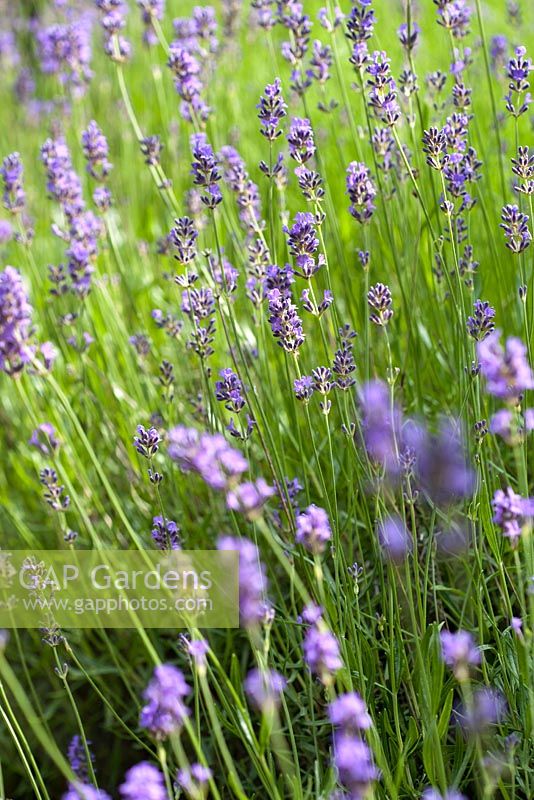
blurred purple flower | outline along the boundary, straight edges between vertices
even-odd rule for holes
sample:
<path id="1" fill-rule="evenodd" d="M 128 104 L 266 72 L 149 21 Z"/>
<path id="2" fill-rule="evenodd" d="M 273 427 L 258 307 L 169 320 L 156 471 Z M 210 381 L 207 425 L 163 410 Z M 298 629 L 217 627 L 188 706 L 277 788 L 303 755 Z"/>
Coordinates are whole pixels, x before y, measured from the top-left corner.
<path id="1" fill-rule="evenodd" d="M 312 504 L 299 515 L 296 520 L 296 533 L 295 540 L 298 544 L 302 544 L 306 549 L 314 555 L 318 555 L 325 551 L 327 542 L 331 540 L 332 534 L 328 514 L 324 509 Z"/>
<path id="2" fill-rule="evenodd" d="M 218 550 L 236 551 L 239 555 L 239 599 L 240 619 L 241 623 L 245 628 L 254 627 L 263 621 L 269 606 L 267 599 L 267 590 L 268 584 L 264 566 L 261 561 L 259 551 L 255 544 L 244 538 L 239 539 L 235 537 L 223 536 L 218 539 L 217 544 Z"/>
<path id="3" fill-rule="evenodd" d="M 331 724 L 341 729 L 342 733 L 347 734 L 355 734 L 357 731 L 369 729 L 372 725 L 372 721 L 365 703 L 359 694 L 355 692 L 349 692 L 338 697 L 329 704 L 328 711 Z"/>
<path id="4" fill-rule="evenodd" d="M 190 712 L 182 700 L 191 692 L 181 671 L 172 665 L 168 664 L 161 664 L 155 667 L 153 676 L 143 694 L 145 702 L 140 714 L 139 724 L 143 728 L 147 729 L 154 738 L 159 741 L 165 740 L 170 735 L 180 730 L 186 718 Z"/>
<path id="5" fill-rule="evenodd" d="M 264 713 L 270 713 L 278 704 L 280 695 L 284 690 L 286 685 L 286 681 L 284 677 L 274 670 L 262 670 L 255 668 L 249 672 L 244 681 L 244 685 L 245 691 L 255 706 Z"/>
<path id="6" fill-rule="evenodd" d="M 528 389 L 534 388 L 534 377 L 530 366 L 527 360 L 527 349 L 520 339 L 513 337 L 507 338 L 504 351 L 500 343 L 500 331 L 496 330 L 477 345 L 477 353 L 482 373 L 486 380 L 486 388 L 489 393 L 501 399 L 516 402 L 521 394 Z"/>
<path id="7" fill-rule="evenodd" d="M 123 800 L 168 800 L 164 777 L 158 768 L 147 762 L 140 762 L 129 769 L 125 776 L 125 782 L 119 786 L 119 791 Z"/>
<path id="8" fill-rule="evenodd" d="M 506 490 L 497 490 L 492 500 L 492 505 L 494 513 L 493 522 L 500 527 L 506 537 L 511 540 L 512 545 L 515 545 L 521 535 L 522 528 L 525 523 L 527 517 L 534 517 L 534 498 L 524 498 L 520 495 L 516 494 L 509 486 Z"/>
<path id="9" fill-rule="evenodd" d="M 26 363 L 30 360 L 32 351 L 28 342 L 31 331 L 31 322 L 32 308 L 30 304 L 19 272 L 8 265 L 0 274 L 0 369 L 10 375 L 14 375 L 21 371 Z"/>
<path id="10" fill-rule="evenodd" d="M 32 433 L 28 443 L 32 446 L 36 447 L 43 455 L 48 455 L 53 451 L 57 450 L 59 446 L 59 442 L 56 436 L 56 432 L 54 426 L 50 423 L 45 422 L 39 425 Z"/>
<path id="11" fill-rule="evenodd" d="M 334 738 L 334 764 L 341 784 L 346 789 L 351 800 L 362 800 L 368 793 L 370 785 L 381 776 L 374 764 L 371 752 L 367 744 L 361 739 L 353 735 L 340 734 Z"/>
<path id="12" fill-rule="evenodd" d="M 380 522 L 377 527 L 380 544 L 387 558 L 394 562 L 402 562 L 412 549 L 412 539 L 408 530 L 400 517 L 396 515 L 393 515 Z"/>
<path id="13" fill-rule="evenodd" d="M 445 664 L 453 670 L 455 677 L 459 680 L 466 680 L 469 675 L 469 667 L 478 665 L 481 661 L 481 653 L 472 636 L 468 631 L 460 630 L 454 633 L 447 631 L 441 631 L 440 635 L 441 651 L 442 658 Z"/>
<path id="14" fill-rule="evenodd" d="M 153 528 L 151 533 L 152 538 L 158 549 L 163 550 L 177 550 L 181 549 L 180 529 L 175 521 L 165 518 L 160 515 L 153 517 Z"/>

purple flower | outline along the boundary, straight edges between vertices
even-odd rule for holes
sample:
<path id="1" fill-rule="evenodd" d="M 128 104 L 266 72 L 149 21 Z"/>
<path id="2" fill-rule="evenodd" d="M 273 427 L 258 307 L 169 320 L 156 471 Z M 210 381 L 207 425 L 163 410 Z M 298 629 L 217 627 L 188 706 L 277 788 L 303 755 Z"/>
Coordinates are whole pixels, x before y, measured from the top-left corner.
<path id="1" fill-rule="evenodd" d="M 465 37 L 469 32 L 469 26 L 472 9 L 467 5 L 466 0 L 448 0 L 448 2 L 441 2 L 438 11 L 438 24 L 446 29 L 451 31 L 453 36 L 459 39 Z"/>
<path id="2" fill-rule="evenodd" d="M 89 124 L 87 128 L 82 134 L 82 144 L 84 155 L 87 161 L 87 170 L 92 177 L 100 181 L 104 181 L 108 176 L 112 168 L 112 166 L 108 159 L 109 150 L 106 138 L 97 123 L 93 120 Z"/>
<path id="3" fill-rule="evenodd" d="M 519 617 L 513 616 L 510 621 L 510 626 L 516 636 L 521 637 L 523 634 L 523 620 Z"/>
<path id="4" fill-rule="evenodd" d="M 306 549 L 314 555 L 324 552 L 327 542 L 331 540 L 332 534 L 330 524 L 327 512 L 323 509 L 311 503 L 296 519 L 296 534 L 295 539 L 298 544 L 302 544 Z"/>
<path id="5" fill-rule="evenodd" d="M 349 164 L 347 170 L 346 187 L 351 203 L 349 210 L 352 216 L 359 222 L 363 224 L 370 220 L 376 208 L 374 201 L 377 192 L 374 184 L 372 180 L 370 171 L 364 163 L 354 161 Z"/>
<path id="6" fill-rule="evenodd" d="M 163 775 L 158 768 L 147 762 L 141 762 L 130 768 L 126 774 L 124 783 L 120 785 L 119 791 L 123 800 L 168 800 L 168 798 Z"/>
<path id="7" fill-rule="evenodd" d="M 20 60 L 20 55 L 17 48 L 15 33 L 6 26 L 0 33 L 0 63 L 3 69 L 9 69 L 19 64 Z M 10 24 L 17 23 L 13 18 L 13 20 L 9 17 Z"/>
<path id="8" fill-rule="evenodd" d="M 362 800 L 367 794 L 371 783 L 379 778 L 380 774 L 373 762 L 371 752 L 367 744 L 358 737 L 353 735 L 342 734 L 335 737 L 334 742 L 334 763 L 340 783 L 346 789 L 351 800 Z"/>
<path id="9" fill-rule="evenodd" d="M 158 166 L 160 163 L 161 153 L 164 147 L 163 143 L 158 135 L 151 135 L 143 138 L 140 143 L 140 149 L 145 159 L 145 163 L 149 166 Z"/>
<path id="10" fill-rule="evenodd" d="M 281 6 L 280 23 L 292 33 L 290 41 L 282 43 L 282 54 L 287 61 L 294 65 L 301 61 L 304 57 L 307 51 L 309 42 L 309 36 L 312 24 L 309 16 L 303 13 L 303 4 L 296 2 L 285 3 Z"/>
<path id="11" fill-rule="evenodd" d="M 242 625 L 247 628 L 257 626 L 264 618 L 269 605 L 266 599 L 267 581 L 265 570 L 260 558 L 258 548 L 247 539 L 225 536 L 218 539 L 217 546 L 218 550 L 233 550 L 239 553 L 239 597 L 240 619 Z"/>
<path id="12" fill-rule="evenodd" d="M 261 199 L 257 185 L 250 178 L 245 163 L 235 148 L 227 145 L 220 149 L 219 157 L 224 167 L 224 180 L 236 195 L 236 200 L 239 210 L 239 214 L 242 224 L 251 236 L 257 235 L 258 229 L 264 228 L 264 223 L 261 217 Z"/>
<path id="13" fill-rule="evenodd" d="M 501 216 L 502 222 L 500 226 L 504 231 L 506 242 L 506 246 L 513 252 L 517 254 L 522 252 L 528 248 L 531 242 L 532 238 L 528 225 L 529 217 L 521 211 L 517 205 L 507 205 L 503 207 Z"/>
<path id="14" fill-rule="evenodd" d="M 175 220 L 175 225 L 171 231 L 171 240 L 176 252 L 174 256 L 180 264 L 186 265 L 194 261 L 197 253 L 196 241 L 198 237 L 198 233 L 194 221 L 188 217 L 182 217 Z"/>
<path id="15" fill-rule="evenodd" d="M 508 408 L 504 408 L 499 410 L 491 417 L 489 429 L 492 433 L 501 436 L 509 445 L 514 445 L 523 440 L 523 436 L 534 429 L 534 409 L 530 408 L 525 409 L 522 417 L 518 414 L 513 412 Z"/>
<path id="16" fill-rule="evenodd" d="M 195 665 L 197 669 L 205 668 L 207 662 L 206 657 L 210 649 L 207 641 L 203 639 L 196 639 L 191 641 L 187 641 L 187 651 Z"/>
<path id="17" fill-rule="evenodd" d="M 155 454 L 158 451 L 162 438 L 157 429 L 153 427 L 146 429 L 141 425 L 137 425 L 137 436 L 134 437 L 134 446 L 138 453 L 147 459 L 151 459 Z"/>
<path id="18" fill-rule="evenodd" d="M 0 274 L 0 369 L 10 375 L 14 375 L 22 370 L 25 364 L 30 360 L 32 351 L 28 343 L 31 330 L 31 322 L 32 308 L 30 304 L 19 272 L 8 265 Z"/>
<path id="19" fill-rule="evenodd" d="M 143 37 L 143 41 L 148 47 L 157 44 L 158 40 L 153 24 L 153 20 L 162 20 L 165 12 L 165 0 L 137 0 L 139 6 L 141 10 L 141 18 L 144 26 Z"/>
<path id="20" fill-rule="evenodd" d="M 515 185 L 515 189 L 519 192 L 528 196 L 534 194 L 534 154 L 530 155 L 530 150 L 528 146 L 518 146 L 517 158 L 511 158 L 512 166 L 512 172 L 520 178 L 524 183 Z"/>
<path id="21" fill-rule="evenodd" d="M 370 7 L 370 2 L 363 2 L 359 1 L 353 4 L 351 11 L 346 20 L 346 35 L 349 40 L 359 43 L 363 42 L 371 38 L 376 20 L 374 10 Z"/>
<path id="22" fill-rule="evenodd" d="M 467 330 L 470 336 L 479 341 L 483 340 L 494 331 L 495 327 L 494 319 L 495 315 L 495 309 L 486 301 L 476 300 L 474 304 L 474 311 L 473 315 L 468 317 L 467 322 Z"/>
<path id="23" fill-rule="evenodd" d="M 75 734 L 71 740 L 68 747 L 67 756 L 72 770 L 81 783 L 88 783 L 89 779 L 89 772 L 86 748 L 80 736 Z M 93 754 L 89 752 L 92 763 L 95 760 Z M 88 747 L 91 743 L 87 742 Z"/>
<path id="24" fill-rule="evenodd" d="M 7 220 L 0 220 L 0 246 L 6 243 L 12 239 L 14 235 L 14 231 L 11 223 Z"/>
<path id="25" fill-rule="evenodd" d="M 342 668 L 343 664 L 340 656 L 338 640 L 325 625 L 320 615 L 306 633 L 303 644 L 304 656 L 305 661 L 311 672 L 317 675 L 325 685 L 331 683 L 334 674 Z"/>
<path id="26" fill-rule="evenodd" d="M 240 452 L 230 446 L 222 434 L 200 434 L 197 430 L 181 426 L 177 426 L 169 431 L 169 455 L 185 472 L 196 471 L 210 487 L 217 490 L 225 490 L 239 478 L 241 474 L 247 470 L 248 464 Z"/>
<path id="27" fill-rule="evenodd" d="M 289 133 L 287 134 L 290 156 L 301 166 L 311 159 L 315 152 L 314 136 L 310 121 L 305 118 L 292 118 Z"/>
<path id="28" fill-rule="evenodd" d="M 202 202 L 209 208 L 213 210 L 218 204 L 222 202 L 222 196 L 219 185 L 221 174 L 219 167 L 219 163 L 214 153 L 212 148 L 207 141 L 205 134 L 195 134 L 191 140 L 193 160 L 191 167 L 191 173 L 194 185 L 203 187 L 204 191 L 201 195 Z"/>
<path id="29" fill-rule="evenodd" d="M 391 407 L 388 387 L 382 381 L 371 381 L 363 386 L 360 400 L 361 404 L 363 435 L 367 452 L 371 460 L 380 464 L 389 472 L 395 474 L 398 469 L 396 449 L 402 419 L 399 409 Z"/>
<path id="30" fill-rule="evenodd" d="M 492 505 L 494 513 L 493 522 L 500 527 L 504 535 L 511 540 L 512 545 L 515 545 L 521 535 L 522 528 L 525 523 L 525 517 L 534 517 L 534 499 L 530 498 L 524 498 L 520 495 L 516 494 L 509 486 L 506 490 L 497 490 L 492 500 Z"/>
<path id="31" fill-rule="evenodd" d="M 492 63 L 492 69 L 496 72 L 504 67 L 506 54 L 508 50 L 508 41 L 505 35 L 499 34 L 493 36 L 490 43 L 490 55 Z"/>
<path id="32" fill-rule="evenodd" d="M 4 158 L 0 172 L 3 182 L 4 189 L 3 194 L 3 199 L 4 207 L 13 213 L 20 213 L 25 209 L 26 198 L 23 186 L 23 165 L 19 153 L 14 152 Z"/>
<path id="33" fill-rule="evenodd" d="M 477 344 L 477 353 L 482 373 L 486 380 L 486 388 L 489 393 L 501 399 L 516 402 L 520 396 L 525 390 L 534 388 L 534 377 L 527 359 L 527 349 L 520 339 L 513 337 L 507 338 L 504 351 L 500 343 L 500 331 L 496 330 Z"/>
<path id="34" fill-rule="evenodd" d="M 481 655 L 479 647 L 476 645 L 473 637 L 468 631 L 460 630 L 455 633 L 447 631 L 441 631 L 440 636 L 442 658 L 445 664 L 451 668 L 458 680 L 466 680 L 469 675 L 469 667 L 478 665 L 481 661 Z"/>
<path id="35" fill-rule="evenodd" d="M 530 58 L 526 57 L 526 48 L 522 46 L 516 48 L 514 57 L 509 60 L 506 71 L 506 74 L 510 81 L 508 85 L 509 91 L 505 97 L 507 110 L 513 116 L 517 118 L 527 111 L 532 101 L 530 92 L 528 91 L 530 87 L 529 76 L 534 67 Z"/>
<path id="36" fill-rule="evenodd" d="M 143 694 L 146 703 L 141 711 L 139 723 L 141 727 L 147 729 L 154 738 L 160 741 L 164 740 L 170 735 L 180 730 L 186 717 L 191 713 L 182 700 L 191 692 L 181 671 L 172 665 L 168 664 L 161 664 L 155 667 L 153 676 Z"/>
<path id="37" fill-rule="evenodd" d="M 468 733 L 482 733 L 490 726 L 501 722 L 505 716 L 507 711 L 507 706 L 506 701 L 501 692 L 490 687 L 483 687 L 474 692 L 472 707 L 468 708 L 463 704 L 459 705 L 455 710 L 453 716 L 456 722 Z"/>
<path id="38" fill-rule="evenodd" d="M 252 669 L 245 678 L 244 685 L 245 691 L 254 705 L 264 713 L 271 713 L 278 704 L 280 695 L 284 690 L 286 685 L 286 681 L 284 677 L 274 670 L 268 670 Z"/>
<path id="39" fill-rule="evenodd" d="M 491 417 L 489 429 L 492 433 L 500 436 L 504 439 L 508 441 L 512 439 L 512 427 L 514 419 L 514 415 L 510 409 L 504 408 L 505 409 L 500 409 Z"/>
<path id="40" fill-rule="evenodd" d="M 44 73 L 56 75 L 63 86 L 67 88 L 72 88 L 75 94 L 83 94 L 92 74 L 90 67 L 91 55 L 91 25 L 89 19 L 85 17 L 79 21 L 65 25 L 58 24 L 39 29 L 36 36 L 41 68 Z"/>
<path id="41" fill-rule="evenodd" d="M 324 45 L 321 41 L 315 40 L 313 44 L 313 53 L 310 59 L 311 73 L 313 77 L 319 84 L 324 85 L 330 78 L 330 68 L 333 62 L 332 50 L 330 46 Z"/>
<path id="42" fill-rule="evenodd" d="M 124 39 L 120 32 L 125 26 L 125 15 L 128 9 L 126 5 L 120 0 L 96 0 L 96 4 L 101 12 L 101 26 L 104 32 L 104 51 L 113 61 L 120 62 L 127 60 L 130 54 L 131 48 L 129 42 Z"/>
<path id="43" fill-rule="evenodd" d="M 407 23 L 402 23 L 397 31 L 398 38 L 402 46 L 409 52 L 413 50 L 418 40 L 419 35 L 421 32 L 419 25 L 414 21 L 409 28 Z"/>
<path id="44" fill-rule="evenodd" d="M 59 442 L 56 436 L 56 432 L 54 426 L 50 423 L 45 422 L 39 425 L 32 433 L 28 443 L 32 446 L 36 447 L 43 455 L 48 455 L 53 451 L 57 450 L 59 446 Z"/>
<path id="45" fill-rule="evenodd" d="M 180 529 L 175 521 L 165 518 L 160 515 L 153 517 L 153 528 L 151 533 L 152 538 L 158 549 L 163 550 L 177 550 L 181 549 Z"/>
<path id="46" fill-rule="evenodd" d="M 313 625 L 317 623 L 322 619 L 323 613 L 323 608 L 317 605 L 312 602 L 303 608 L 302 615 L 296 620 L 300 623 L 304 622 L 310 625 Z"/>
<path id="47" fill-rule="evenodd" d="M 276 489 L 268 484 L 262 477 L 254 482 L 247 482 L 239 484 L 229 491 L 226 498 L 228 508 L 239 513 L 246 515 L 249 519 L 253 519 L 260 515 L 263 507 L 269 498 L 276 494 Z"/>
<path id="48" fill-rule="evenodd" d="M 48 505 L 55 511 L 59 512 L 63 512 L 67 510 L 70 504 L 70 499 L 69 495 L 63 495 L 64 490 L 64 486 L 59 484 L 58 477 L 56 471 L 50 467 L 46 467 L 40 471 L 40 482 L 45 488 L 43 496 Z"/>
<path id="49" fill-rule="evenodd" d="M 356 365 L 353 352 L 353 341 L 357 334 L 347 324 L 344 328 L 340 328 L 339 332 L 341 340 L 341 346 L 335 353 L 332 368 L 333 373 L 336 375 L 336 386 L 340 389 L 345 391 L 354 385 L 355 381 L 352 375 L 356 370 Z"/>
<path id="50" fill-rule="evenodd" d="M 437 790 L 431 788 L 427 788 L 423 793 L 420 800 L 467 800 L 467 798 L 462 794 L 454 790 L 447 790 L 443 795 Z"/>
<path id="51" fill-rule="evenodd" d="M 330 703 L 328 710 L 329 717 L 332 725 L 339 727 L 343 734 L 355 734 L 357 731 L 369 729 L 372 725 L 372 721 L 364 701 L 358 693 L 354 692 L 350 692 L 340 696 Z"/>
<path id="52" fill-rule="evenodd" d="M 383 521 L 378 524 L 378 535 L 381 547 L 388 558 L 395 562 L 402 562 L 407 555 L 411 552 L 412 546 L 412 540 L 408 531 L 405 525 L 399 516 L 394 515 L 388 517 Z"/>
<path id="53" fill-rule="evenodd" d="M 199 289 L 190 289 L 182 293 L 182 299 L 181 308 L 182 312 L 191 316 L 196 323 L 215 314 L 215 300 L 211 288 L 201 288 Z"/>
<path id="54" fill-rule="evenodd" d="M 414 424 L 403 429 L 403 444 L 414 450 L 416 456 L 415 469 L 416 478 L 421 488 L 432 501 L 438 505 L 447 506 L 471 495 L 474 487 L 474 474 L 467 457 L 460 429 L 457 420 L 441 420 L 438 432 L 434 435 Z"/>
<path id="55" fill-rule="evenodd" d="M 371 60 L 365 68 L 370 77 L 367 83 L 371 88 L 369 94 L 369 104 L 378 118 L 389 127 L 393 126 L 400 117 L 400 108 L 397 99 L 396 83 L 391 75 L 390 62 L 385 51 L 374 51 Z"/>
<path id="56" fill-rule="evenodd" d="M 177 783 L 192 800 L 203 797 L 206 790 L 205 787 L 209 780 L 213 777 L 213 773 L 209 768 L 197 763 L 193 763 L 189 767 L 178 770 L 176 779 Z"/>
<path id="57" fill-rule="evenodd" d="M 272 142 L 283 133 L 278 127 L 282 118 L 286 116 L 286 111 L 287 107 L 282 95 L 280 78 L 276 78 L 273 84 L 268 84 L 265 88 L 264 94 L 260 99 L 260 103 L 256 106 L 259 112 L 258 115 L 261 125 L 261 133 L 268 141 Z"/>
<path id="58" fill-rule="evenodd" d="M 101 223 L 92 212 L 85 210 L 80 179 L 73 168 L 70 152 L 64 139 L 60 137 L 56 139 L 48 139 L 41 148 L 41 159 L 45 166 L 47 174 L 47 189 L 51 197 L 59 203 L 68 224 L 68 231 L 62 231 L 57 226 L 53 226 L 54 233 L 68 242 L 67 256 L 68 260 L 68 276 L 70 280 L 70 287 L 66 285 L 67 275 L 61 266 L 58 271 L 58 277 L 53 280 L 58 286 L 52 290 L 54 294 L 64 294 L 69 288 L 82 299 L 89 293 L 91 286 L 91 276 L 94 270 L 94 263 L 97 253 L 97 239 L 101 232 Z"/>
<path id="59" fill-rule="evenodd" d="M 315 219 L 314 215 L 308 212 L 298 212 L 295 217 L 295 224 L 290 228 L 284 226 L 284 231 L 287 236 L 289 251 L 295 258 L 296 264 L 299 270 L 294 272 L 298 275 L 306 279 L 310 279 L 324 263 L 324 258 L 321 254 L 316 261 L 315 255 L 319 246 L 319 241 L 315 227 Z"/>
<path id="60" fill-rule="evenodd" d="M 378 283 L 369 289 L 367 297 L 368 305 L 373 310 L 369 318 L 374 324 L 380 326 L 386 326 L 393 315 L 391 291 L 388 286 Z"/>
<path id="61" fill-rule="evenodd" d="M 215 396 L 217 400 L 225 403 L 225 408 L 235 413 L 239 413 L 245 405 L 245 401 L 242 395 L 242 384 L 239 378 L 230 367 L 220 371 L 220 376 L 221 380 L 216 382 L 215 387 Z"/>
<path id="62" fill-rule="evenodd" d="M 305 402 L 309 401 L 314 391 L 314 382 L 311 376 L 304 375 L 294 380 L 293 387 L 296 399 Z"/>
<path id="63" fill-rule="evenodd" d="M 274 336 L 278 341 L 279 346 L 288 352 L 296 352 L 304 342 L 305 337 L 302 326 L 302 323 L 298 315 L 296 307 L 291 301 L 290 297 L 284 295 L 277 289 L 272 289 L 267 294 L 269 305 L 269 321 Z"/>
<path id="64" fill-rule="evenodd" d="M 301 295 L 301 301 L 304 309 L 315 316 L 320 317 L 329 309 L 334 300 L 332 292 L 327 289 L 323 291 L 323 298 L 319 303 L 310 296 L 311 292 L 310 289 L 303 289 Z"/>

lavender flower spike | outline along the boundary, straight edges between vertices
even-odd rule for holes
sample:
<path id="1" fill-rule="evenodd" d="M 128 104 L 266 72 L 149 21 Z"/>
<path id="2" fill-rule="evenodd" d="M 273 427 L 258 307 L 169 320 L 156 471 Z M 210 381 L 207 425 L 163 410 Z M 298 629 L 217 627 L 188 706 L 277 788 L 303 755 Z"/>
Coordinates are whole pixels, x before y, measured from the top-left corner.
<path id="1" fill-rule="evenodd" d="M 244 687 L 247 694 L 255 706 L 264 713 L 268 713 L 272 712 L 278 703 L 280 695 L 284 691 L 286 684 L 284 677 L 274 670 L 265 670 L 253 669 L 248 674 L 244 682 Z"/>
<path id="2" fill-rule="evenodd" d="M 222 536 L 217 543 L 217 549 L 222 550 L 236 550 L 239 555 L 239 603 L 241 624 L 246 628 L 252 628 L 258 625 L 265 617 L 268 606 L 266 598 L 267 584 L 265 569 L 261 561 L 257 547 L 247 539 L 240 539 L 228 536 Z"/>
<path id="3" fill-rule="evenodd" d="M 473 315 L 467 318 L 467 330 L 470 336 L 479 341 L 484 339 L 495 330 L 495 325 L 494 320 L 495 314 L 495 310 L 487 301 L 475 300 Z"/>
<path id="4" fill-rule="evenodd" d="M 5 157 L 0 170 L 0 174 L 3 180 L 4 189 L 3 196 L 4 207 L 14 214 L 22 212 L 25 207 L 26 199 L 23 184 L 23 165 L 19 153 L 15 152 Z"/>
<path id="5" fill-rule="evenodd" d="M 343 733 L 347 733 L 351 734 L 361 730 L 368 730 L 372 725 L 372 721 L 364 701 L 358 693 L 351 692 L 340 696 L 330 703 L 328 710 L 329 717 L 332 724 L 340 729 Z"/>
<path id="6" fill-rule="evenodd" d="M 158 768 L 147 762 L 141 762 L 130 768 L 126 774 L 124 783 L 120 785 L 119 790 L 121 797 L 125 800 L 168 800 L 167 790 L 166 792 L 164 777 Z"/>
<path id="7" fill-rule="evenodd" d="M 534 388 L 534 377 L 530 366 L 527 360 L 527 349 L 520 339 L 513 337 L 507 339 L 504 350 L 500 343 L 500 331 L 496 330 L 477 344 L 477 353 L 482 373 L 486 381 L 486 388 L 488 392 L 498 398 L 512 402 L 516 402 L 525 390 Z"/>
<path id="8" fill-rule="evenodd" d="M 274 337 L 278 340 L 278 345 L 288 352 L 296 352 L 304 342 L 305 337 L 300 319 L 295 306 L 291 301 L 290 297 L 284 295 L 277 289 L 273 289 L 268 292 L 269 310 L 270 313 L 269 320 Z"/>
<path id="9" fill-rule="evenodd" d="M 360 223 L 368 223 L 377 207 L 373 204 L 377 193 L 375 186 L 372 180 L 370 171 L 364 163 L 354 161 L 349 164 L 347 169 L 346 188 L 351 204 L 349 210 L 352 216 Z"/>
<path id="10" fill-rule="evenodd" d="M 471 634 L 464 630 L 460 630 L 455 633 L 444 631 L 440 633 L 442 659 L 453 671 L 456 678 L 461 681 L 467 679 L 469 675 L 469 667 L 478 665 L 481 660 L 481 656 L 480 651 Z"/>
<path id="11" fill-rule="evenodd" d="M 29 303 L 19 272 L 8 265 L 0 274 L 0 369 L 10 375 L 14 375 L 21 371 L 26 363 L 30 360 L 32 351 L 28 341 L 31 329 L 31 320 L 32 308 Z"/>
<path id="12" fill-rule="evenodd" d="M 146 703 L 140 713 L 140 726 L 147 729 L 157 741 L 165 740 L 168 736 L 181 728 L 185 719 L 190 713 L 182 700 L 191 692 L 181 671 L 172 665 L 168 664 L 162 664 L 155 667 L 153 676 L 143 694 Z"/>
<path id="13" fill-rule="evenodd" d="M 314 136 L 310 121 L 305 118 L 293 118 L 290 125 L 290 130 L 287 137 L 290 155 L 297 163 L 300 166 L 306 163 L 314 155 L 316 148 L 314 142 Z"/>
<path id="14" fill-rule="evenodd" d="M 303 545 L 308 551 L 315 555 L 324 552 L 327 542 L 331 539 L 332 535 L 330 524 L 327 513 L 325 510 L 312 504 L 299 515 L 296 520 L 296 542 Z"/>
<path id="15" fill-rule="evenodd" d="M 108 176 L 112 168 L 112 166 L 108 159 L 109 150 L 107 141 L 102 131 L 96 122 L 92 119 L 87 128 L 82 134 L 82 144 L 84 155 L 87 161 L 87 170 L 90 175 L 97 180 L 104 181 Z"/>
<path id="16" fill-rule="evenodd" d="M 515 493 L 509 486 L 505 491 L 501 490 L 496 491 L 492 501 L 492 505 L 494 513 L 493 522 L 500 527 L 506 537 L 509 538 L 513 546 L 517 544 L 527 517 L 534 517 L 534 498 L 525 498 Z"/>
<path id="17" fill-rule="evenodd" d="M 502 222 L 500 226 L 504 231 L 506 242 L 506 246 L 514 253 L 518 254 L 527 249 L 530 245 L 532 238 L 528 225 L 529 219 L 528 215 L 521 212 L 517 205 L 507 205 L 503 207 L 501 216 Z"/>
<path id="18" fill-rule="evenodd" d="M 264 95 L 260 98 L 260 102 L 257 106 L 258 112 L 258 117 L 262 126 L 261 131 L 262 135 L 271 143 L 283 133 L 278 127 L 282 118 L 286 116 L 287 105 L 284 101 L 281 90 L 281 82 L 279 78 L 276 78 L 273 84 L 268 84 L 265 88 Z"/>
<path id="19" fill-rule="evenodd" d="M 379 778 L 380 774 L 373 762 L 371 752 L 367 744 L 357 736 L 342 734 L 334 738 L 334 763 L 341 783 L 348 792 L 348 796 L 353 800 L 362 800 L 367 796 L 371 784 Z"/>

